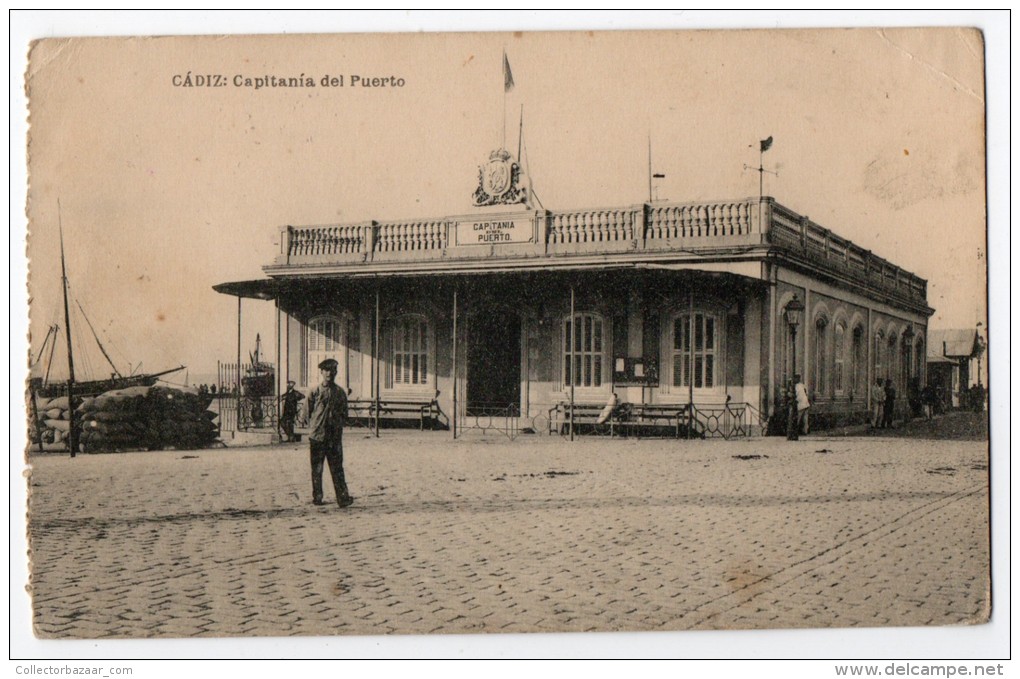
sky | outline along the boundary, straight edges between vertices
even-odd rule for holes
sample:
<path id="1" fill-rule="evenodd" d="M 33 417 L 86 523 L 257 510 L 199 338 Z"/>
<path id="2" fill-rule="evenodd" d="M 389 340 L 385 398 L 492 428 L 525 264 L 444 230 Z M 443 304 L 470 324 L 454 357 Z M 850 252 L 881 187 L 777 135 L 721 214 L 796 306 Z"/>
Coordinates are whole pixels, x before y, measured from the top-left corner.
<path id="1" fill-rule="evenodd" d="M 479 166 L 502 141 L 514 151 L 522 110 L 524 157 L 536 194 L 548 210 L 624 205 L 647 200 L 649 138 L 659 199 L 684 202 L 757 196 L 758 141 L 772 135 L 774 144 L 765 156 L 765 194 L 927 280 L 933 327 L 973 327 L 986 316 L 983 45 L 978 31 L 948 28 L 927 30 L 866 28 L 858 30 L 612 32 L 145 38 L 53 42 L 37 45 L 27 74 L 30 103 L 28 245 L 33 357 L 50 323 L 62 325 L 57 224 L 63 227 L 71 288 L 120 369 L 155 371 L 184 363 L 199 381 L 215 373 L 217 360 L 232 361 L 236 351 L 236 300 L 213 292 L 216 283 L 260 277 L 278 250 L 280 226 L 439 216 L 468 212 Z M 272 345 L 274 315 L 270 303 L 244 301 L 242 350 L 253 349 L 256 332 Z M 312 76 L 317 87 L 258 89 L 234 85 L 234 77 Z M 83 362 L 95 377 L 109 372 L 79 319 L 73 317 Z M 176 87 L 173 78 L 189 74 L 222 74 L 226 87 Z M 403 78 L 402 88 L 350 87 L 351 75 Z M 502 50 L 506 50 L 516 87 L 503 95 Z M 345 75 L 346 87 L 321 88 L 323 75 Z M 60 347 L 52 375 L 66 371 Z"/>

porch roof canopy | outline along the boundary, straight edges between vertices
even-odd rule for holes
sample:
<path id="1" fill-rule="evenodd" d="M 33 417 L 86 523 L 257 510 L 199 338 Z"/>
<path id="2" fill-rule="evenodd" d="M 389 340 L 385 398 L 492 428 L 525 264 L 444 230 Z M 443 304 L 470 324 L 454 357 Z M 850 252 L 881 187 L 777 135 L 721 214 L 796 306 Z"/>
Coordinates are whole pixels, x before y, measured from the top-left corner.
<path id="1" fill-rule="evenodd" d="M 638 263 L 562 267 L 555 269 L 522 269 L 518 268 L 496 269 L 474 269 L 404 272 L 335 272 L 219 283 L 213 286 L 214 291 L 231 296 L 268 301 L 313 290 L 325 284 L 346 282 L 363 284 L 375 280 L 412 280 L 417 278 L 464 279 L 478 279 L 510 275 L 516 278 L 551 279 L 562 279 L 578 274 L 615 274 L 629 272 L 639 272 L 647 276 L 657 277 L 665 275 L 688 277 L 708 277 L 728 285 L 766 285 L 760 274 L 760 264 L 747 262 L 743 266 L 723 265 L 710 263 L 661 265 Z"/>

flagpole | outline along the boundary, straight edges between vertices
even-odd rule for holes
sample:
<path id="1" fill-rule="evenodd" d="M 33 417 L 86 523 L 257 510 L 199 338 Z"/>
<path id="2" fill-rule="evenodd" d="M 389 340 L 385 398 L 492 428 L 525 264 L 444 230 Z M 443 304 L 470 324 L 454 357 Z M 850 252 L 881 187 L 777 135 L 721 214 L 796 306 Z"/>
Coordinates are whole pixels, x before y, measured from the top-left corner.
<path id="1" fill-rule="evenodd" d="M 501 148 L 505 149 L 505 140 L 506 118 L 506 96 L 507 92 L 506 77 L 506 69 L 507 59 L 505 49 L 503 51 L 503 60 L 501 67 L 504 72 L 504 83 L 503 106 L 503 114 L 502 139 Z"/>
<path id="2" fill-rule="evenodd" d="M 521 104 L 520 115 L 519 133 L 518 144 L 518 153 L 516 159 L 519 165 L 521 161 L 521 150 L 523 130 L 523 103 Z"/>
<path id="3" fill-rule="evenodd" d="M 760 154 L 759 175 L 759 203 L 761 203 L 763 196 L 763 176 L 764 172 L 763 163 L 763 158 L 764 150 L 762 149 L 760 143 Z"/>
<path id="4" fill-rule="evenodd" d="M 651 150 L 651 146 L 650 131 L 648 137 L 648 201 L 650 205 L 652 202 L 652 167 Z"/>
<path id="5" fill-rule="evenodd" d="M 763 159 L 764 153 L 770 149 L 773 142 L 773 138 L 770 134 L 768 138 L 759 142 L 759 224 L 759 228 L 765 229 L 761 224 L 762 218 L 762 206 L 764 195 L 763 187 L 764 165 Z"/>

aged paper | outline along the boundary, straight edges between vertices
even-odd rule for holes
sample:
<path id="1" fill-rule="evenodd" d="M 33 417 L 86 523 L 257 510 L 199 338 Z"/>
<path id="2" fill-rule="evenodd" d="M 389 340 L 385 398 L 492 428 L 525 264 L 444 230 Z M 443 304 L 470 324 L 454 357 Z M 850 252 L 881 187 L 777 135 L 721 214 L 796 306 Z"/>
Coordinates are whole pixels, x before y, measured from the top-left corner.
<path id="1" fill-rule="evenodd" d="M 844 240 L 884 261 L 894 281 L 924 280 L 926 312 L 902 312 L 912 335 L 987 325 L 983 41 L 975 29 L 908 29 L 325 35 L 47 39 L 32 44 L 26 81 L 30 107 L 28 241 L 32 375 L 51 369 L 50 381 L 67 380 L 66 347 L 42 345 L 49 328 L 71 318 L 79 381 L 187 366 L 164 383 L 224 387 L 222 365 L 250 361 L 257 333 L 270 362 L 303 387 L 301 324 L 315 320 L 316 281 L 372 263 L 374 276 L 399 275 L 439 306 L 435 344 L 457 313 L 447 302 L 447 279 L 385 263 L 329 260 L 282 227 L 453 222 L 448 259 L 481 229 L 488 247 L 530 247 L 542 231 L 479 205 L 478 190 L 503 193 L 501 178 L 484 174 L 494 150 L 505 149 L 528 180 L 528 210 L 568 213 L 635 205 L 708 204 L 770 197 L 817 227 L 825 249 Z M 545 632 L 609 632 L 979 624 L 991 613 L 987 434 L 955 431 L 887 439 L 857 428 L 848 438 L 810 437 L 792 448 L 769 436 L 698 442 L 594 435 L 577 441 L 484 428 L 474 418 L 478 438 L 453 439 L 449 417 L 443 431 L 349 429 L 345 450 L 354 510 L 309 507 L 307 446 L 222 434 L 216 447 L 139 452 L 30 452 L 33 627 L 40 638 L 87 639 Z M 261 280 L 282 261 L 311 286 L 282 327 L 275 306 L 236 286 L 221 295 L 212 286 Z M 511 264 L 496 269 L 492 283 L 523 305 L 560 279 L 510 283 Z M 372 400 L 371 349 L 344 369 L 352 400 Z M 761 407 L 764 385 L 748 397 L 748 365 L 767 375 L 768 359 L 751 364 L 744 349 L 739 399 Z M 630 254 L 591 247 L 583 266 L 612 268 Z M 548 434 L 551 401 L 518 416 Z M 825 280 L 826 296 L 858 292 L 850 274 Z M 723 380 L 701 350 L 698 389 Z M 690 267 L 709 277 L 750 271 L 727 263 Z M 644 394 L 645 361 L 636 360 L 627 394 Z M 372 327 L 364 315 L 350 335 L 371 348 Z M 542 348 L 514 346 L 517 351 L 541 374 Z M 395 248 L 423 248 L 429 232 L 411 231 Z M 988 355 L 978 356 L 969 378 L 989 382 Z M 370 312 L 369 287 L 359 282 L 347 290 Z M 645 347 L 605 361 L 621 372 Z M 436 372 L 459 359 L 432 348 Z M 814 373 L 838 398 L 835 363 L 831 374 Z M 871 311 L 897 316 L 891 296 Z M 598 377 L 567 377 L 585 389 Z M 459 360 L 483 366 L 468 347 Z M 744 319 L 744 305 L 720 314 Z M 631 345 L 641 323 L 630 320 Z"/>

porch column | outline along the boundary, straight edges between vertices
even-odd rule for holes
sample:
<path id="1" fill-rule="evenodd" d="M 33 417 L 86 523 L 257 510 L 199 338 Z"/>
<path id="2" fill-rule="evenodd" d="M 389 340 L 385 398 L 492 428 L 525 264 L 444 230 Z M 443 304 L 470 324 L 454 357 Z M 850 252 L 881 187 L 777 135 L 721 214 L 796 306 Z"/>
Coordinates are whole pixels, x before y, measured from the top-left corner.
<path id="1" fill-rule="evenodd" d="M 375 316 L 374 339 L 373 361 L 374 367 L 374 399 L 375 403 L 374 414 L 374 431 L 377 438 L 379 437 L 380 393 L 380 334 L 380 293 L 379 286 L 377 283 L 375 293 Z"/>
<path id="2" fill-rule="evenodd" d="M 457 369 L 458 303 L 458 291 L 455 283 L 453 294 L 452 337 L 452 402 L 451 427 L 453 439 L 457 439 L 458 392 L 457 385 L 458 380 Z"/>
<path id="3" fill-rule="evenodd" d="M 689 300 L 689 313 L 688 326 L 689 337 L 688 358 L 689 362 L 688 367 L 688 395 L 689 399 L 688 406 L 687 438 L 690 439 L 692 435 L 695 419 L 695 415 L 693 399 L 693 386 L 695 378 L 695 363 L 694 359 L 695 349 L 695 320 L 693 286 L 693 281 L 690 281 L 688 294 Z"/>
<path id="4" fill-rule="evenodd" d="M 236 380 L 235 384 L 238 407 L 238 426 L 240 422 L 240 414 L 239 410 L 241 393 L 241 329 L 242 307 L 242 298 L 239 294 L 238 301 L 237 321 L 236 372 L 235 376 Z"/>
<path id="5" fill-rule="evenodd" d="M 574 369 L 575 365 L 574 356 L 574 351 L 576 332 L 575 303 L 575 290 L 572 283 L 570 289 L 570 333 L 569 342 L 570 342 L 568 355 L 569 361 L 569 366 L 568 373 L 570 381 L 570 408 L 568 425 L 570 440 L 574 441 L 574 422 L 575 382 Z"/>
<path id="6" fill-rule="evenodd" d="M 281 385 L 282 374 L 281 355 L 281 313 L 279 297 L 277 296 L 275 300 L 276 321 L 275 326 L 276 354 L 276 368 L 274 372 L 275 391 L 274 398 L 276 409 L 276 417 L 277 429 L 279 432 L 280 427 L 281 405 L 279 396 L 282 392 Z"/>

